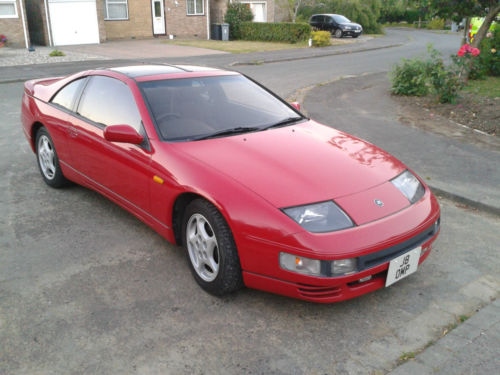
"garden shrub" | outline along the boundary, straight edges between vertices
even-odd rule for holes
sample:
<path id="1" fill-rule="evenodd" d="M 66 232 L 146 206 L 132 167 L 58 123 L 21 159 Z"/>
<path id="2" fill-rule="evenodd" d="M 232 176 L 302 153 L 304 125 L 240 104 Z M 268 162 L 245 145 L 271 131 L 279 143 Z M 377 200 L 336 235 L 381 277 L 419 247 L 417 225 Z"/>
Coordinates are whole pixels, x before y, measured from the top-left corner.
<path id="1" fill-rule="evenodd" d="M 312 42 L 312 46 L 317 47 L 323 47 L 331 45 L 331 41 L 330 40 L 331 36 L 330 32 L 326 31 L 313 31 L 311 34 Z"/>
<path id="2" fill-rule="evenodd" d="M 240 27 L 242 22 L 247 22 L 253 20 L 253 15 L 250 9 L 244 4 L 238 2 L 228 3 L 228 7 L 224 19 L 225 22 L 229 24 L 229 38 L 233 40 L 241 39 L 241 34 Z"/>
<path id="3" fill-rule="evenodd" d="M 403 59 L 402 63 L 395 66 L 391 74 L 392 88 L 392 92 L 397 95 L 414 96 L 426 96 L 429 92 L 430 86 L 428 83 L 428 77 L 427 73 L 428 69 L 428 65 L 425 61 L 418 59 Z"/>
<path id="4" fill-rule="evenodd" d="M 498 28 L 495 32 L 483 39 L 479 48 L 481 52 L 479 56 L 479 62 L 478 67 L 483 75 L 494 76 L 500 76 L 500 31 Z"/>
<path id="5" fill-rule="evenodd" d="M 392 86 L 392 92 L 397 95 L 418 96 L 424 96 L 432 92 L 437 98 L 440 103 L 453 103 L 458 96 L 459 91 L 463 88 L 464 82 L 463 78 L 464 68 L 468 65 L 463 61 L 461 66 L 455 63 L 448 67 L 445 66 L 438 51 L 429 46 L 428 50 L 431 57 L 425 61 L 417 58 L 409 60 L 404 59 L 401 64 L 396 65 L 391 74 Z"/>
<path id="6" fill-rule="evenodd" d="M 444 30 L 445 21 L 444 19 L 434 18 L 427 24 L 427 29 L 434 30 Z"/>
<path id="7" fill-rule="evenodd" d="M 266 23 L 242 22 L 240 26 L 240 39 L 258 41 L 267 41 L 280 42 L 295 43 L 309 39 L 311 33 L 311 29 L 310 25 L 303 23 Z"/>

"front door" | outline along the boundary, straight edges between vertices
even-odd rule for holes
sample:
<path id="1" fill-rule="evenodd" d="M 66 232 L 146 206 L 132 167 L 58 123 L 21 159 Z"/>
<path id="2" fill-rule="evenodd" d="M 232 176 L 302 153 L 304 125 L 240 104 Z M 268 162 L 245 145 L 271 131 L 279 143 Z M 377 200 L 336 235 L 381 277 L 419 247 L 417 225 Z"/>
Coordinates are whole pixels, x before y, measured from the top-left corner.
<path id="1" fill-rule="evenodd" d="M 166 33 L 165 27 L 165 23 L 164 4 L 163 0 L 152 0 L 152 12 L 153 34 L 156 35 L 162 35 Z"/>

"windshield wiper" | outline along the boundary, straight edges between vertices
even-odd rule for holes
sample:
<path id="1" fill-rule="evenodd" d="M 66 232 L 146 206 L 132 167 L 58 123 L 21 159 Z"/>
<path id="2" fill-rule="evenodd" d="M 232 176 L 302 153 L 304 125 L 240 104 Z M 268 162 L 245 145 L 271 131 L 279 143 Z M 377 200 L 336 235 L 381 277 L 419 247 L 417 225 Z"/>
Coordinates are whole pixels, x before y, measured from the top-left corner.
<path id="1" fill-rule="evenodd" d="M 239 134 L 256 131 L 261 130 L 261 128 L 257 127 L 234 127 L 236 128 L 231 128 L 222 130 L 206 135 L 195 138 L 194 140 L 201 140 L 214 138 L 222 136 L 230 135 Z"/>
<path id="2" fill-rule="evenodd" d="M 295 117 L 291 117 L 283 119 L 276 123 L 262 127 L 261 130 L 266 130 L 271 128 L 278 127 L 290 124 L 304 119 L 304 117 L 297 116 Z"/>

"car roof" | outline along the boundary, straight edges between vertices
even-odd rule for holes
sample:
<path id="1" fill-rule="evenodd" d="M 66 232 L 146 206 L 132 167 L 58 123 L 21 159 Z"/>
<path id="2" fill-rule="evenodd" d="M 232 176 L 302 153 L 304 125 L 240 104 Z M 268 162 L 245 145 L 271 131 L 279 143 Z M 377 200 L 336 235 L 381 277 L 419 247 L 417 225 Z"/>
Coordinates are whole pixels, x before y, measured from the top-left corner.
<path id="1" fill-rule="evenodd" d="M 313 16 L 312 14 L 312 18 L 314 16 L 336 16 L 340 14 L 315 14 Z"/>
<path id="2" fill-rule="evenodd" d="M 185 65 L 170 65 L 166 64 L 148 65 L 140 65 L 117 67 L 109 68 L 109 70 L 117 72 L 127 76 L 134 79 L 140 77 L 153 76 L 169 74 L 174 74 L 196 72 L 200 72 L 221 71 L 221 70 L 213 68 L 199 66 Z"/>

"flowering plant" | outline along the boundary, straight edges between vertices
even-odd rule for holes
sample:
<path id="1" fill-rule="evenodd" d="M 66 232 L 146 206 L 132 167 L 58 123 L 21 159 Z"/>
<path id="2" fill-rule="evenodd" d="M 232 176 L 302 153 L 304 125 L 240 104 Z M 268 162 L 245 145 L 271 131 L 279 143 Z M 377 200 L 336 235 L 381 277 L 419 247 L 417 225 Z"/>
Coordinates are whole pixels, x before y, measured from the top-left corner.
<path id="1" fill-rule="evenodd" d="M 0 35 L 0 47 L 4 47 L 3 46 L 7 41 L 7 37 L 5 35 L 1 34 Z"/>
<path id="2" fill-rule="evenodd" d="M 480 50 L 477 48 L 472 47 L 468 44 L 464 44 L 460 49 L 457 54 L 458 56 L 462 57 L 466 55 L 466 54 L 470 54 L 475 57 L 480 55 Z"/>

